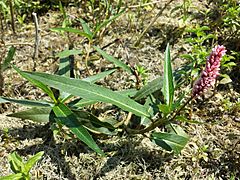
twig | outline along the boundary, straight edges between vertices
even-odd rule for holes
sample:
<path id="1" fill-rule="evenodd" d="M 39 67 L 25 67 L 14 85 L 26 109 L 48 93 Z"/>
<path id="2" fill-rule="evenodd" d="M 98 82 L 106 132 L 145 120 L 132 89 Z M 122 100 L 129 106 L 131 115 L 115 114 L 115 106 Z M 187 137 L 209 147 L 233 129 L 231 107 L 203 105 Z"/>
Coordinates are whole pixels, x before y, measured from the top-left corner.
<path id="1" fill-rule="evenodd" d="M 88 75 L 92 75 L 91 74 L 88 67 L 88 61 L 90 53 L 91 43 L 91 41 L 89 41 L 87 49 L 87 52 L 85 58 L 85 64 L 86 70 Z"/>
<path id="2" fill-rule="evenodd" d="M 3 20 L 3 15 L 1 11 L 0 13 L 0 21 L 1 29 L 0 27 L 1 31 L 1 41 L 3 41 L 4 37 L 4 33 Z"/>
<path id="3" fill-rule="evenodd" d="M 175 0 L 169 0 L 164 6 L 164 7 L 159 10 L 159 11 L 149 24 L 146 28 L 141 34 L 138 39 L 134 44 L 134 46 L 138 46 L 141 40 L 146 33 L 155 22 L 158 18 L 159 16 L 160 18 L 160 16 L 169 4 Z"/>
<path id="4" fill-rule="evenodd" d="M 40 32 L 39 27 L 37 16 L 35 12 L 32 13 L 33 16 L 35 28 L 35 40 L 34 49 L 33 58 L 32 56 L 34 65 L 33 69 L 35 72 L 36 67 L 36 63 L 35 59 L 39 58 L 38 57 L 38 51 L 40 38 L 39 37 L 39 30 Z"/>
<path id="5" fill-rule="evenodd" d="M 12 0 L 9 0 L 10 11 L 11 17 L 11 23 L 12 29 L 14 34 L 16 34 L 15 30 L 14 17 L 14 13 L 13 9 Z"/>

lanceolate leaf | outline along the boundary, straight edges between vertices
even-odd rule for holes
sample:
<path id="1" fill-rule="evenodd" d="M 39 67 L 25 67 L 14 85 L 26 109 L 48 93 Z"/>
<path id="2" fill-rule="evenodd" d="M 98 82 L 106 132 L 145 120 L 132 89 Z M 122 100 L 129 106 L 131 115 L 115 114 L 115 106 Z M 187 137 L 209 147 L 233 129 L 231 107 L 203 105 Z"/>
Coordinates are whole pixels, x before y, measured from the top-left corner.
<path id="1" fill-rule="evenodd" d="M 22 158 L 15 152 L 14 152 L 8 156 L 8 158 L 11 169 L 14 173 L 18 173 L 23 171 L 24 167 L 24 164 Z"/>
<path id="2" fill-rule="evenodd" d="M 28 175 L 31 169 L 42 157 L 44 153 L 44 151 L 40 151 L 42 152 L 39 152 L 30 158 L 25 165 L 24 169 L 25 175 Z"/>
<path id="3" fill-rule="evenodd" d="M 65 28 L 60 27 L 58 28 L 52 28 L 49 30 L 60 32 L 58 31 L 62 32 L 61 31 L 73 33 L 77 34 L 81 36 L 88 37 L 86 38 L 91 39 L 91 36 L 88 34 L 77 29 L 65 27 Z"/>
<path id="4" fill-rule="evenodd" d="M 81 50 L 73 49 L 71 50 L 65 50 L 61 52 L 59 52 L 56 56 L 60 58 L 65 58 L 71 55 L 75 55 L 82 54 L 82 51 Z"/>
<path id="5" fill-rule="evenodd" d="M 92 149 L 101 155 L 105 155 L 104 154 L 100 148 L 97 145 L 90 134 L 89 133 L 81 124 L 77 119 L 77 118 L 73 112 L 66 106 L 63 104 L 61 103 L 56 106 L 53 107 L 53 110 L 57 118 L 55 119 L 58 121 L 62 124 L 66 125 L 72 132 L 74 134 L 82 141 L 86 144 Z"/>
<path id="6" fill-rule="evenodd" d="M 22 71 L 15 66 L 13 64 L 13 68 L 23 77 L 29 81 L 33 84 L 41 89 L 46 93 L 47 93 L 50 98 L 55 102 L 57 102 L 55 98 L 54 94 L 50 88 L 43 83 L 37 80 L 32 78 L 27 74 Z"/>
<path id="7" fill-rule="evenodd" d="M 18 180 L 23 178 L 23 174 L 21 173 L 16 173 L 18 174 L 13 174 L 6 176 L 4 176 L 0 177 L 0 180 Z"/>
<path id="8" fill-rule="evenodd" d="M 78 121 L 85 127 L 92 132 L 99 134 L 101 133 L 109 135 L 114 135 L 118 132 L 114 131 L 115 129 L 111 124 L 107 122 L 103 122 L 101 121 L 96 117 L 92 114 L 88 112 L 84 111 L 78 111 L 80 110 L 75 111 L 75 110 L 73 111 L 76 116 Z"/>
<path id="9" fill-rule="evenodd" d="M 4 60 L 2 65 L 0 65 L 2 71 L 3 71 L 8 68 L 9 64 L 12 60 L 14 56 L 16 49 L 15 47 L 11 47 L 8 52 L 7 56 Z"/>
<path id="10" fill-rule="evenodd" d="M 35 122 L 42 123 L 49 122 L 50 115 L 51 109 L 52 108 L 33 108 L 28 110 L 17 112 L 18 113 L 13 113 L 6 116 L 13 117 L 14 117 L 18 118 L 31 120 Z"/>
<path id="11" fill-rule="evenodd" d="M 93 34 L 96 35 L 97 32 L 101 30 L 101 28 L 102 28 L 108 25 L 109 23 L 117 18 L 125 12 L 125 9 L 123 10 L 119 13 L 108 19 L 97 26 L 96 27 L 96 28 Z"/>
<path id="12" fill-rule="evenodd" d="M 95 46 L 94 47 L 98 52 L 99 53 L 104 57 L 102 58 L 104 58 L 109 61 L 113 63 L 118 67 L 120 67 L 125 70 L 129 73 L 132 73 L 131 68 L 121 61 L 106 53 L 106 52 Z"/>
<path id="13" fill-rule="evenodd" d="M 109 75 L 116 71 L 116 69 L 113 69 L 99 73 L 95 75 L 93 75 L 83 79 L 85 81 L 89 82 L 94 83 L 99 80 L 107 76 L 108 75 Z"/>
<path id="14" fill-rule="evenodd" d="M 73 107 L 76 108 L 82 108 L 87 106 L 90 105 L 97 103 L 97 101 L 95 100 L 91 100 L 79 98 L 80 99 L 77 99 L 68 103 L 68 105 Z M 122 94 L 122 95 L 131 97 L 135 95 L 137 91 L 138 90 L 133 89 L 129 89 L 129 90 L 118 91 L 118 93 Z"/>
<path id="15" fill-rule="evenodd" d="M 175 152 L 173 153 L 179 154 L 183 148 L 184 148 L 187 143 L 189 139 L 189 138 L 185 132 L 178 126 L 176 127 L 172 126 L 170 126 L 174 128 L 174 131 L 172 128 L 169 133 L 165 132 L 153 132 L 151 135 L 152 139 L 156 144 L 160 146 L 166 150 L 170 151 L 172 150 Z"/>
<path id="16" fill-rule="evenodd" d="M 123 109 L 123 110 L 131 112 L 139 116 L 145 116 L 149 117 L 150 116 L 145 107 L 139 104 L 133 100 L 119 93 L 115 92 L 103 87 L 81 80 L 77 79 L 73 79 L 61 76 L 56 75 L 52 75 L 44 73 L 30 72 L 22 72 L 24 75 L 41 82 L 45 84 L 55 88 L 71 94 L 77 96 L 79 96 L 86 99 L 99 101 L 102 102 L 109 103 L 117 106 Z"/>
<path id="17" fill-rule="evenodd" d="M 93 36 L 93 35 L 91 31 L 89 26 L 88 25 L 83 19 L 79 18 L 80 21 L 82 26 L 85 33 L 88 34 L 91 38 L 92 40 Z"/>
<path id="18" fill-rule="evenodd" d="M 162 87 L 163 82 L 162 77 L 159 77 L 150 82 L 138 91 L 134 97 L 135 100 L 139 100 L 146 97 L 151 94 L 157 91 L 158 89 L 159 91 Z"/>
<path id="19" fill-rule="evenodd" d="M 166 48 L 165 55 L 164 66 L 164 70 L 163 87 L 163 94 L 167 105 L 171 106 L 172 102 L 173 102 L 174 92 L 173 76 L 171 64 L 170 52 L 169 43 Z"/>
<path id="20" fill-rule="evenodd" d="M 0 96 L 0 105 L 1 103 L 5 103 L 9 102 L 10 104 L 10 102 L 19 104 L 28 106 L 37 107 L 49 107 L 53 105 L 53 103 L 41 101 L 28 100 L 24 99 L 23 100 L 19 99 L 14 99 Z"/>

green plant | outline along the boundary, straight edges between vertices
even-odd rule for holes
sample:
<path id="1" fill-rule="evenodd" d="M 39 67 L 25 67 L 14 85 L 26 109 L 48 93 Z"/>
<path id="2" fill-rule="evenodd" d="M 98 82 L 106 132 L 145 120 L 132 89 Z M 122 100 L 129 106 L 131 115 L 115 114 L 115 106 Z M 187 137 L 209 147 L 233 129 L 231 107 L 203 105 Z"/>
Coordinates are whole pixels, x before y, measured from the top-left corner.
<path id="1" fill-rule="evenodd" d="M 69 33 L 73 33 L 82 36 L 82 37 L 87 39 L 88 43 L 88 45 L 85 51 L 81 52 L 81 55 L 84 55 L 86 69 L 89 75 L 88 62 L 88 61 L 91 51 L 91 49 L 93 45 L 95 40 L 98 41 L 102 36 L 105 30 L 103 29 L 109 24 L 119 17 L 120 15 L 124 13 L 124 10 L 120 12 L 113 14 L 113 16 L 108 16 L 104 19 L 100 18 L 100 19 L 97 23 L 93 23 L 92 28 L 84 19 L 80 18 L 75 18 L 76 21 L 80 22 L 81 26 L 82 26 L 82 30 L 80 30 L 76 28 L 72 28 L 71 25 L 71 21 L 67 15 L 61 3 L 60 1 L 60 11 L 62 12 L 64 20 L 63 19 L 62 27 L 58 28 L 51 28 L 52 31 L 55 31 L 61 33 L 66 32 L 68 36 L 68 39 L 70 44 L 69 48 L 70 50 L 74 47 L 73 42 L 69 36 Z M 95 1 L 91 1 L 91 3 L 95 3 Z M 106 46 L 108 46 L 112 44 L 111 42 L 110 44 Z"/>
<path id="2" fill-rule="evenodd" d="M 143 134 L 150 133 L 149 137 L 153 142 L 167 150 L 174 151 L 177 155 L 184 148 L 189 138 L 182 128 L 178 125 L 174 123 L 177 119 L 181 118 L 180 113 L 192 99 L 196 98 L 200 94 L 204 92 L 215 80 L 218 74 L 218 68 L 221 58 L 225 51 L 224 46 L 216 46 L 207 62 L 212 65 L 202 72 L 205 75 L 200 78 L 194 87 L 194 91 L 190 97 L 184 94 L 175 95 L 176 87 L 179 85 L 174 86 L 174 75 L 172 71 L 169 44 L 165 50 L 164 71 L 164 76 L 157 78 L 143 86 L 140 90 L 122 91 L 118 92 L 93 84 L 98 80 L 113 72 L 113 70 L 107 71 L 87 78 L 82 80 L 78 79 L 69 78 L 69 61 L 61 61 L 59 70 L 57 75 L 35 72 L 28 72 L 22 71 L 13 65 L 13 67 L 21 76 L 25 78 L 33 84 L 43 90 L 51 99 L 51 101 L 42 101 L 18 100 L 4 97 L 0 97 L 0 103 L 7 102 L 13 102 L 31 106 L 36 106 L 31 109 L 21 112 L 10 114 L 9 116 L 41 122 L 48 122 L 55 125 L 61 132 L 61 127 L 66 126 L 78 138 L 99 154 L 105 155 L 93 139 L 88 130 L 94 133 L 109 135 L 115 135 L 119 132 L 125 131 L 129 134 Z M 114 122 L 106 120 L 102 121 L 93 114 L 81 109 L 87 105 L 94 104 L 97 102 L 108 103 L 114 105 L 128 113 L 128 117 L 120 122 Z M 132 74 L 132 69 L 119 60 L 109 55 L 100 49 L 95 47 L 98 53 L 118 67 L 123 69 Z M 59 96 L 55 95 L 50 87 L 59 90 Z M 209 84 L 201 85 L 199 82 L 205 81 L 209 78 Z M 161 131 L 157 128 L 165 127 L 166 131 Z M 139 119 L 138 123 L 134 124 L 134 119 Z M 209 68 L 213 71 L 211 72 L 207 69 Z M 136 129 L 133 127 L 142 127 Z M 215 63 L 210 59 L 214 59 Z M 76 99 L 75 96 L 80 97 Z"/>
<path id="3" fill-rule="evenodd" d="M 43 151 L 39 152 L 30 158 L 28 160 L 26 163 L 24 163 L 22 158 L 15 152 L 11 153 L 8 158 L 11 169 L 14 173 L 14 174 L 6 176 L 0 177 L 0 180 L 30 180 L 31 178 L 31 176 L 30 171 L 35 164 L 41 159 L 44 153 Z"/>
<path id="4" fill-rule="evenodd" d="M 0 95 L 4 94 L 3 93 L 4 81 L 4 77 L 3 73 L 9 66 L 9 64 L 12 60 L 14 56 L 16 49 L 17 48 L 11 47 L 8 52 L 7 57 L 2 61 L 1 57 L 0 60 Z"/>

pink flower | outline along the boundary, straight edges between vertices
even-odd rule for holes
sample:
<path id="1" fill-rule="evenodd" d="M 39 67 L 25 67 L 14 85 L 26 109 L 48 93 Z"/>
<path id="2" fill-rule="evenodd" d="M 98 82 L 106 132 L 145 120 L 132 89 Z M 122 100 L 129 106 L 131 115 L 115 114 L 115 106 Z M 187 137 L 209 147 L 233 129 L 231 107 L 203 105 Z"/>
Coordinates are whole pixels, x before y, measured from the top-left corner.
<path id="1" fill-rule="evenodd" d="M 220 61 L 221 61 L 223 55 L 225 55 L 226 51 L 225 47 L 222 45 L 217 45 L 212 51 L 210 55 L 207 60 L 205 69 L 202 72 L 200 77 L 195 83 L 193 87 L 192 96 L 195 97 L 196 97 L 204 92 L 206 92 L 208 88 L 214 85 L 217 77 L 219 76 L 220 65 Z"/>

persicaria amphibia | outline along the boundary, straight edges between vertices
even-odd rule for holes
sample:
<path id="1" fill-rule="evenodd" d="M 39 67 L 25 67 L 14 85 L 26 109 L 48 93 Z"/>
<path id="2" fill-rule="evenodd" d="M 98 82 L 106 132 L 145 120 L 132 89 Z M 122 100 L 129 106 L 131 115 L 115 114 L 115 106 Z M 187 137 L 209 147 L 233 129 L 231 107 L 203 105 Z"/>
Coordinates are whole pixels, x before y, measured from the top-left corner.
<path id="1" fill-rule="evenodd" d="M 195 97 L 196 97 L 204 92 L 206 92 L 208 88 L 214 85 L 217 77 L 219 76 L 220 66 L 220 62 L 223 56 L 225 55 L 226 51 L 225 47 L 222 45 L 217 45 L 212 51 L 210 55 L 207 59 L 206 66 L 204 70 L 202 72 L 200 77 L 195 83 L 193 87 L 192 96 Z"/>

